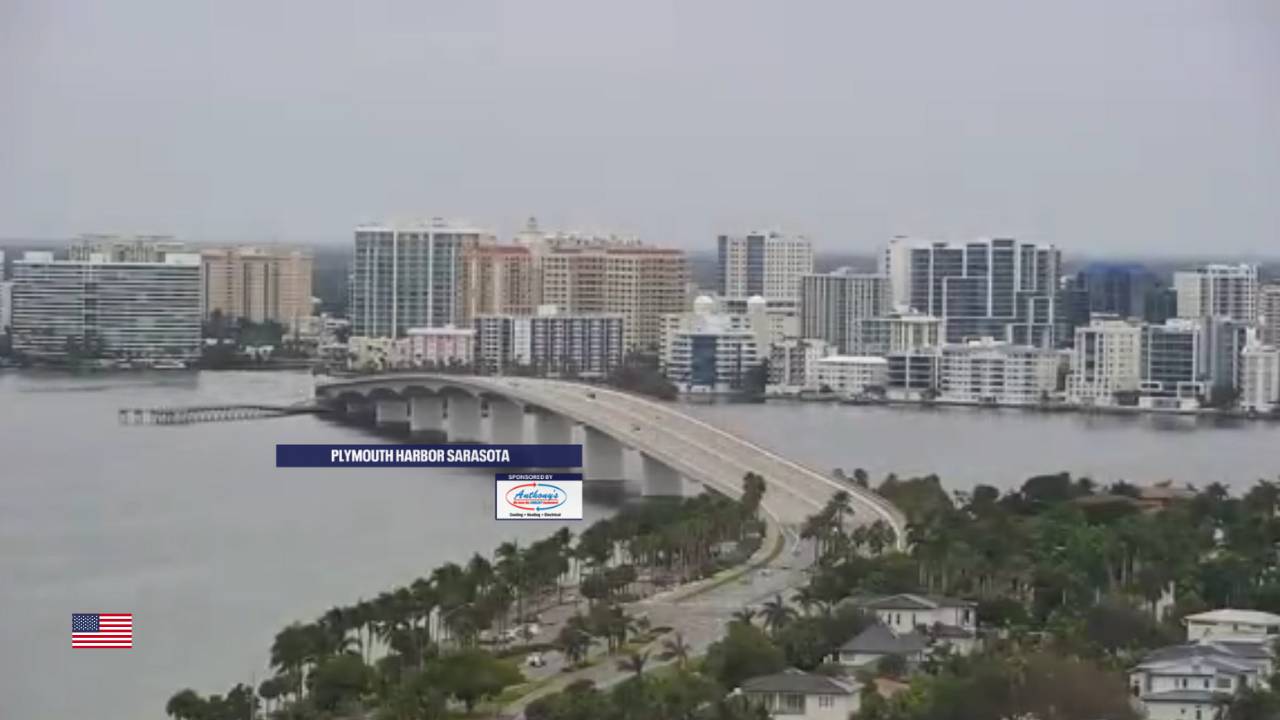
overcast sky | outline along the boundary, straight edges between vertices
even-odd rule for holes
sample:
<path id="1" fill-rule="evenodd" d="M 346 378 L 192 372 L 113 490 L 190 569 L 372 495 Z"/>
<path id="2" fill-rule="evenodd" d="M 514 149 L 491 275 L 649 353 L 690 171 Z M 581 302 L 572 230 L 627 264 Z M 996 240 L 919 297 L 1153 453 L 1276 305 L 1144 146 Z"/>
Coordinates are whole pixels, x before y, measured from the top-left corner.
<path id="1" fill-rule="evenodd" d="M 439 216 L 465 218 L 509 236 L 533 213 L 545 226 L 635 232 L 654 242 L 709 249 L 716 234 L 769 226 L 810 235 L 822 250 L 869 251 L 896 233 L 951 239 L 1000 234 L 1057 243 L 1070 253 L 1280 253 L 1280 3 L 1275 0 L 1117 0 L 900 2 L 704 0 L 325 1 L 219 0 L 0 0 L 0 237 L 61 237 L 83 232 L 156 232 L 209 241 L 349 241 L 352 226 L 362 221 Z"/>

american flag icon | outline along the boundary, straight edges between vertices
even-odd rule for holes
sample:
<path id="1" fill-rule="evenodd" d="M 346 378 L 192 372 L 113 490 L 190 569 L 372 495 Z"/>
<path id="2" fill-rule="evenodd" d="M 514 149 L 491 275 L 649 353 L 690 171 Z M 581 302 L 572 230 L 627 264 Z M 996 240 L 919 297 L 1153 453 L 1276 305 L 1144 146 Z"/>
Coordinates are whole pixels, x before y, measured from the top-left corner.
<path id="1" fill-rule="evenodd" d="M 72 649 L 105 648 L 132 648 L 133 630 L 133 613 L 72 613 Z"/>

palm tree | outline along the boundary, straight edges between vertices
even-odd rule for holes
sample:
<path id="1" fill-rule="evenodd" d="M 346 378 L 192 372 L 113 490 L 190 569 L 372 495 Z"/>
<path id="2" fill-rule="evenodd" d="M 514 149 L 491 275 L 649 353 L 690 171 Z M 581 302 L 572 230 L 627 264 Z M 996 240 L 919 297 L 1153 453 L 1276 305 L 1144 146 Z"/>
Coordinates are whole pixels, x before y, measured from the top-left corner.
<path id="1" fill-rule="evenodd" d="M 297 699 L 301 697 L 303 682 L 303 667 L 313 658 L 312 635 L 307 627 L 294 623 L 278 633 L 273 642 L 270 652 L 270 665 L 285 674 L 296 675 L 297 681 L 295 687 L 290 689 Z"/>
<path id="2" fill-rule="evenodd" d="M 740 610 L 736 611 L 732 614 L 732 622 L 740 622 L 744 624 L 750 625 L 757 614 L 757 612 L 751 608 L 745 607 Z"/>
<path id="3" fill-rule="evenodd" d="M 621 659 L 617 662 L 617 667 L 620 671 L 633 673 L 638 677 L 642 675 L 649 658 L 649 651 L 641 653 L 631 652 L 625 658 Z"/>
<path id="4" fill-rule="evenodd" d="M 780 594 L 775 596 L 775 600 L 767 601 L 762 605 L 761 612 L 765 628 L 772 634 L 784 627 L 794 618 L 795 613 L 793 609 L 787 606 Z"/>
<path id="5" fill-rule="evenodd" d="M 683 669 L 686 665 L 688 661 L 691 648 L 686 642 L 682 632 L 676 632 L 673 637 L 663 641 L 663 652 L 660 657 L 665 660 L 675 660 L 678 666 Z"/>

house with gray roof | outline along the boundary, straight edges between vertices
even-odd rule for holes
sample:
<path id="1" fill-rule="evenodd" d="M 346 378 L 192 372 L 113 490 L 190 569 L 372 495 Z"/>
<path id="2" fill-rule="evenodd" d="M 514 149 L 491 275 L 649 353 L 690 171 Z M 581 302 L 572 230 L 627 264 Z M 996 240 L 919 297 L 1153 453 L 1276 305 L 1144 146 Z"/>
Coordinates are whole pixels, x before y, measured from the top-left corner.
<path id="1" fill-rule="evenodd" d="M 967 600 L 911 593 L 901 593 L 890 595 L 855 599 L 853 604 L 876 617 L 898 636 L 914 632 L 927 636 L 933 642 L 946 643 L 956 654 L 969 654 L 977 645 L 976 620 L 976 603 Z"/>
<path id="2" fill-rule="evenodd" d="M 888 656 L 902 656 L 912 668 L 922 662 L 929 646 L 928 638 L 914 631 L 898 634 L 885 624 L 877 622 L 871 625 L 841 646 L 833 660 L 839 664 L 847 667 L 856 668 L 871 666 Z"/>
<path id="3" fill-rule="evenodd" d="M 746 680 L 738 691 L 750 701 L 764 708 L 772 717 L 790 720 L 846 720 L 860 708 L 860 684 L 849 679 L 832 677 L 806 672 L 792 668 L 776 674 L 757 677 Z"/>
<path id="4" fill-rule="evenodd" d="M 1150 653 L 1130 671 L 1130 691 L 1144 707 L 1148 718 L 1152 720 L 1213 720 L 1221 706 L 1242 689 L 1248 687 L 1265 687 L 1274 667 L 1270 645 L 1261 638 L 1228 640 L 1205 640 L 1161 648 Z"/>

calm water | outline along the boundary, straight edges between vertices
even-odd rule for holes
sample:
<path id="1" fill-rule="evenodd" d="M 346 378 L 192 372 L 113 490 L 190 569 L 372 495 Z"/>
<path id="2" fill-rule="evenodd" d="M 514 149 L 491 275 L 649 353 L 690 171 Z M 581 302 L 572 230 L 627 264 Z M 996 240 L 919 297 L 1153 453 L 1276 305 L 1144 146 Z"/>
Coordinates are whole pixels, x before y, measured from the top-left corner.
<path id="1" fill-rule="evenodd" d="M 118 407 L 245 401 L 286 402 L 310 397 L 311 377 L 292 373 L 215 373 L 80 377 L 0 373 L 0 667 L 0 718 L 7 720 L 121 719 L 162 718 L 167 697 L 187 685 L 204 693 L 222 692 L 236 681 L 263 680 L 270 641 L 276 631 L 293 620 L 309 620 L 334 604 L 348 603 L 408 581 L 446 560 L 464 560 L 474 549 L 487 553 L 506 539 L 540 539 L 557 527 L 550 523 L 498 523 L 493 520 L 491 476 L 468 471 L 275 469 L 275 442 L 369 442 L 362 432 L 307 417 L 175 427 L 129 427 L 116 424 Z M 70 613 L 79 611 L 135 613 L 135 648 L 131 651 L 70 651 Z M 605 515 L 609 509 L 588 504 L 587 521 Z"/>
<path id="2" fill-rule="evenodd" d="M 307 417 L 180 427 L 118 426 L 115 411 L 120 407 L 244 401 L 289 402 L 310 396 L 311 376 L 291 373 L 224 373 L 101 376 L 88 378 L 0 372 L 0 634 L 0 719 L 32 720 L 162 718 L 164 701 L 181 686 L 220 693 L 236 681 L 263 680 L 270 638 L 285 624 L 403 583 L 446 560 L 463 560 L 474 550 L 487 552 L 506 539 L 534 540 L 553 531 L 554 525 L 493 522 L 490 476 L 461 471 L 275 469 L 274 443 L 368 441 L 362 432 Z M 1243 423 L 1230 427 L 1175 418 L 1112 418 L 981 410 L 920 410 L 781 403 L 768 405 L 688 404 L 687 410 L 820 469 L 864 467 L 875 476 L 937 472 L 955 489 L 983 482 L 1009 487 L 1038 472 L 1066 470 L 1104 480 L 1223 482 L 1239 487 L 1280 473 L 1280 426 Z M 133 651 L 70 651 L 69 614 L 78 611 L 132 611 L 137 619 Z M 588 521 L 610 511 L 589 503 Z"/>
<path id="3" fill-rule="evenodd" d="M 821 470 L 864 468 L 876 480 L 891 472 L 904 476 L 937 473 L 949 488 L 967 490 L 979 482 L 1003 488 L 1017 487 L 1031 475 L 1065 470 L 1106 483 L 1121 479 L 1142 483 L 1170 480 L 1204 486 L 1214 481 L 1245 489 L 1259 478 L 1280 479 L 1280 423 L 1147 416 L 1129 417 L 1074 414 L 1045 414 L 1007 409 L 876 407 L 773 401 L 765 405 L 686 403 L 686 411 Z"/>

